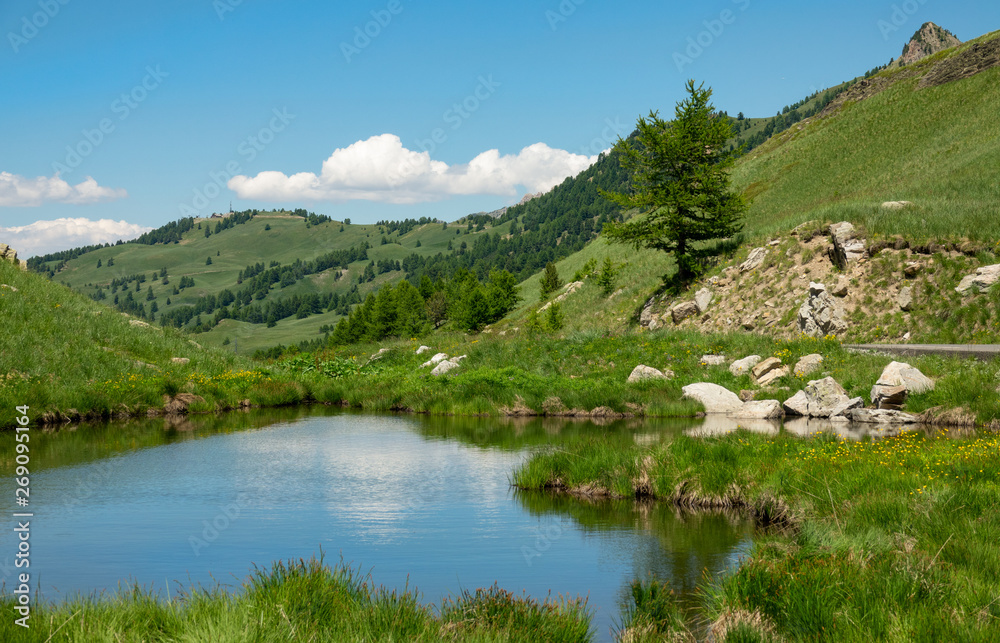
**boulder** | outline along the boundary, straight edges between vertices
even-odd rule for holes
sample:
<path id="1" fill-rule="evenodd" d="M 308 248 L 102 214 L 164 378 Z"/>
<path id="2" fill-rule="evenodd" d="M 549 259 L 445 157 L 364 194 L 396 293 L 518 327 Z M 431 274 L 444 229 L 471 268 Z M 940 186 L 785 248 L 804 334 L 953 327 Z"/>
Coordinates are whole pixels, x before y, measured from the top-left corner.
<path id="1" fill-rule="evenodd" d="M 959 285 L 955 290 L 962 294 L 966 294 L 971 290 L 982 292 L 986 291 L 1000 279 L 1000 264 L 987 266 L 978 268 L 975 274 L 964 277 L 961 281 Z"/>
<path id="2" fill-rule="evenodd" d="M 700 314 L 704 314 L 708 309 L 714 297 L 713 292 L 707 288 L 702 288 L 695 294 L 695 303 Z"/>
<path id="3" fill-rule="evenodd" d="M 699 312 L 697 304 L 693 302 L 684 302 L 673 307 L 671 311 L 671 314 L 674 324 L 679 324 L 688 318 L 695 315 Z"/>
<path id="4" fill-rule="evenodd" d="M 893 361 L 886 366 L 871 392 L 871 398 L 874 403 L 879 387 L 887 387 L 904 386 L 909 394 L 918 394 L 933 390 L 935 386 L 934 381 L 924 375 L 917 369 L 908 364 Z"/>
<path id="5" fill-rule="evenodd" d="M 369 361 L 380 359 L 382 355 L 383 355 L 391 349 L 383 347 L 369 357 Z"/>
<path id="6" fill-rule="evenodd" d="M 908 286 L 901 288 L 901 289 L 897 297 L 897 303 L 901 310 L 907 312 L 911 310 L 913 306 L 913 295 L 912 288 Z"/>
<path id="7" fill-rule="evenodd" d="M 786 401 L 783 406 L 788 415 L 794 415 L 818 418 L 828 418 L 843 414 L 861 402 L 861 398 L 849 399 L 845 391 L 835 379 L 828 377 L 823 379 L 810 381 L 805 388 L 797 393 Z"/>
<path id="8" fill-rule="evenodd" d="M 853 225 L 848 222 L 841 222 L 836 224 L 832 224 L 829 229 L 833 246 L 832 258 L 835 264 L 842 269 L 846 269 L 848 265 L 857 261 L 865 255 L 865 242 L 858 234 Z"/>
<path id="9" fill-rule="evenodd" d="M 809 417 L 808 403 L 809 401 L 805 390 L 801 390 L 784 402 L 783 409 L 787 415 Z"/>
<path id="10" fill-rule="evenodd" d="M 726 414 L 738 411 L 742 408 L 743 403 L 736 394 L 721 386 L 711 383 L 695 383 L 682 387 L 683 398 L 692 399 L 701 403 L 704 407 L 707 414 Z"/>
<path id="11" fill-rule="evenodd" d="M 878 386 L 874 394 L 872 401 L 877 409 L 882 409 L 899 410 L 905 402 L 907 395 L 907 391 L 906 386 Z"/>
<path id="12" fill-rule="evenodd" d="M 751 355 L 735 361 L 729 367 L 730 372 L 735 376 L 739 376 L 749 372 L 755 366 L 761 361 L 761 357 L 757 355 Z"/>
<path id="13" fill-rule="evenodd" d="M 861 423 L 882 424 L 909 424 L 916 423 L 920 420 L 917 416 L 896 410 L 876 409 L 854 409 L 850 411 L 850 419 L 855 422 Z"/>
<path id="14" fill-rule="evenodd" d="M 799 359 L 793 369 L 793 373 L 799 377 L 803 377 L 816 371 L 820 368 L 823 362 L 823 357 L 818 354 L 810 354 Z"/>
<path id="15" fill-rule="evenodd" d="M 431 375 L 438 376 L 442 375 L 454 369 L 459 367 L 459 363 L 448 360 L 446 360 L 437 364 L 437 366 L 431 371 Z"/>
<path id="16" fill-rule="evenodd" d="M 739 267 L 741 273 L 749 272 L 755 270 L 761 266 L 767 254 L 767 248 L 761 247 L 753 249 L 749 254 L 748 257 Z"/>
<path id="17" fill-rule="evenodd" d="M 424 345 L 422 345 L 416 350 L 416 354 L 421 354 L 428 351 L 433 350 L 429 347 Z"/>
<path id="18" fill-rule="evenodd" d="M 916 262 L 906 262 L 904 269 L 904 277 L 911 279 L 916 277 L 919 273 L 922 267 L 920 263 Z"/>
<path id="19" fill-rule="evenodd" d="M 174 357 L 170 360 L 173 364 L 184 365 L 188 364 L 190 362 L 190 358 Z"/>
<path id="20" fill-rule="evenodd" d="M 888 201 L 882 203 L 881 205 L 882 209 L 895 210 L 903 209 L 913 204 L 909 201 Z"/>
<path id="21" fill-rule="evenodd" d="M 633 370 L 627 380 L 629 383 L 633 383 L 646 380 L 665 380 L 670 379 L 662 372 L 655 368 L 643 365 L 638 365 Z"/>
<path id="22" fill-rule="evenodd" d="M 801 332 L 811 336 L 818 336 L 835 335 L 847 329 L 847 324 L 843 307 L 839 302 L 835 300 L 821 283 L 811 282 L 809 286 L 809 296 L 800 308 L 798 315 L 798 325 Z"/>
<path id="23" fill-rule="evenodd" d="M 726 358 L 724 355 L 703 355 L 701 358 L 700 363 L 707 366 L 720 366 L 725 364 Z"/>
<path id="24" fill-rule="evenodd" d="M 745 402 L 739 410 L 731 414 L 731 417 L 738 419 L 773 419 L 783 417 L 784 413 L 781 404 L 776 400 L 763 400 L 759 401 L 751 401 Z"/>
<path id="25" fill-rule="evenodd" d="M 655 319 L 656 315 L 654 309 L 654 305 L 657 301 L 655 296 L 649 299 L 644 306 L 640 314 L 640 325 L 647 326 Z"/>

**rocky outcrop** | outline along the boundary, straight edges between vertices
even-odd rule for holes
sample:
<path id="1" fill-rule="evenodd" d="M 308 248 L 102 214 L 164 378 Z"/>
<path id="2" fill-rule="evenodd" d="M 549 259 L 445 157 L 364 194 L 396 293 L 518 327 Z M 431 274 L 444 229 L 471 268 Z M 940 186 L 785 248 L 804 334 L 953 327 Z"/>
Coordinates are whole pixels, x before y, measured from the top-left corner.
<path id="1" fill-rule="evenodd" d="M 573 294 L 580 288 L 584 285 L 583 282 L 578 281 L 567 284 L 564 288 L 565 292 L 556 297 L 554 301 L 558 302 L 562 302 L 569 296 Z"/>
<path id="2" fill-rule="evenodd" d="M 962 43 L 954 34 L 932 22 L 926 22 L 914 34 L 910 40 L 904 47 L 902 53 L 893 66 L 899 67 L 911 64 L 940 51 L 962 44 Z"/>
<path id="3" fill-rule="evenodd" d="M 744 404 L 736 394 L 721 386 L 711 383 L 696 383 L 682 387 L 683 398 L 692 399 L 702 404 L 707 414 L 726 414 L 738 412 Z"/>
<path id="4" fill-rule="evenodd" d="M 824 284 L 813 282 L 809 284 L 809 296 L 798 311 L 798 325 L 801 332 L 814 337 L 839 334 L 847 329 L 844 307 L 828 293 Z"/>
<path id="5" fill-rule="evenodd" d="M 989 266 L 981 267 L 977 269 L 975 274 L 969 275 L 963 278 L 958 286 L 954 289 L 961 294 L 967 294 L 971 291 L 976 292 L 984 292 L 1000 280 L 1000 264 L 995 264 Z"/>
<path id="6" fill-rule="evenodd" d="M 22 270 L 27 270 L 27 262 L 18 259 L 17 252 L 12 248 L 6 244 L 0 243 L 0 261 L 8 262 L 20 267 Z"/>
<path id="7" fill-rule="evenodd" d="M 674 324 L 679 324 L 688 318 L 695 315 L 699 312 L 697 304 L 694 302 L 683 302 L 673 307 L 671 311 L 671 316 Z"/>
<path id="8" fill-rule="evenodd" d="M 749 372 L 763 359 L 757 355 L 751 355 L 735 361 L 729 367 L 730 372 L 735 376 L 739 376 Z"/>
<path id="9" fill-rule="evenodd" d="M 767 254 L 767 248 L 761 247 L 753 249 L 749 254 L 748 257 L 739 267 L 740 272 L 743 273 L 749 272 L 755 270 L 761 266 Z"/>
<path id="10" fill-rule="evenodd" d="M 848 222 L 843 222 L 832 224 L 829 229 L 833 245 L 831 258 L 836 265 L 842 269 L 847 269 L 849 265 L 861 259 L 865 254 L 865 244 L 864 239 L 860 237 L 853 225 Z"/>
<path id="11" fill-rule="evenodd" d="M 633 370 L 627 380 L 629 383 L 633 383 L 648 380 L 667 380 L 673 377 L 673 373 L 668 370 L 669 376 L 663 372 L 655 368 L 643 365 L 638 365 Z"/>
<path id="12" fill-rule="evenodd" d="M 799 359 L 793 369 L 793 373 L 798 377 L 803 377 L 817 371 L 822 366 L 823 358 L 820 354 L 810 354 Z"/>

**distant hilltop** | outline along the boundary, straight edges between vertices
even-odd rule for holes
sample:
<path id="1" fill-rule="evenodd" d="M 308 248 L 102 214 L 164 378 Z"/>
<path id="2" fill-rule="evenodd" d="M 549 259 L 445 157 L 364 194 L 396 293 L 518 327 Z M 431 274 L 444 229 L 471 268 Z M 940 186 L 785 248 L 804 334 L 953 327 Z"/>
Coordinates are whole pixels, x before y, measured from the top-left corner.
<path id="1" fill-rule="evenodd" d="M 900 67 L 911 64 L 940 51 L 962 44 L 962 41 L 949 31 L 930 21 L 922 25 L 904 47 L 901 56 L 895 61 L 894 66 Z"/>

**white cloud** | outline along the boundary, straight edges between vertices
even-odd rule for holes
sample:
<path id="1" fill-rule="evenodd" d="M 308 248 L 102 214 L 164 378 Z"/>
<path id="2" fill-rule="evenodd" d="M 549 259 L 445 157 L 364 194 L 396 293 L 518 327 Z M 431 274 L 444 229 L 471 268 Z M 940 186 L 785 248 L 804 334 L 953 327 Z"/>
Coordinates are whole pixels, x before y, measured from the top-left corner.
<path id="1" fill-rule="evenodd" d="M 598 157 L 575 154 L 539 143 L 526 147 L 517 154 L 501 156 L 496 149 L 483 152 L 466 164 L 448 166 L 445 162 L 432 160 L 428 152 L 418 152 L 404 148 L 399 137 L 391 134 L 381 134 L 337 150 L 323 163 L 320 174 L 304 172 L 289 176 L 277 171 L 264 171 L 253 177 L 238 175 L 229 180 L 228 185 L 240 198 L 267 201 L 333 201 L 365 200 L 401 204 L 436 201 L 457 195 L 517 195 L 521 186 L 528 192 L 547 191 L 570 176 L 574 176 L 594 163 Z"/>
<path id="2" fill-rule="evenodd" d="M 50 177 L 41 176 L 32 179 L 7 172 L 0 172 L 0 207 L 37 207 L 44 203 L 91 204 L 125 198 L 127 194 L 126 190 L 102 187 L 89 175 L 84 181 L 74 186 L 70 185 L 57 174 Z"/>
<path id="3" fill-rule="evenodd" d="M 116 221 L 105 219 L 95 221 L 84 218 L 61 218 L 56 220 L 38 221 L 28 225 L 16 227 L 0 227 L 0 241 L 16 249 L 20 258 L 25 258 L 73 248 L 101 243 L 113 243 L 120 239 L 127 241 L 153 229 L 124 221 Z"/>

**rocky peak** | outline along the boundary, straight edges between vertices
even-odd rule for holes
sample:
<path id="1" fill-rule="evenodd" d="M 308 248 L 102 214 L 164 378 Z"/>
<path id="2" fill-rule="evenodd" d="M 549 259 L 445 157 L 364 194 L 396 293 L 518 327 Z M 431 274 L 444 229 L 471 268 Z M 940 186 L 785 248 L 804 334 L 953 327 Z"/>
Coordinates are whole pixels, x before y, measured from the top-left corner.
<path id="1" fill-rule="evenodd" d="M 911 64 L 940 51 L 962 44 L 956 36 L 947 30 L 931 22 L 926 22 L 915 33 L 909 42 L 904 46 L 901 56 L 895 63 L 899 66 Z"/>

